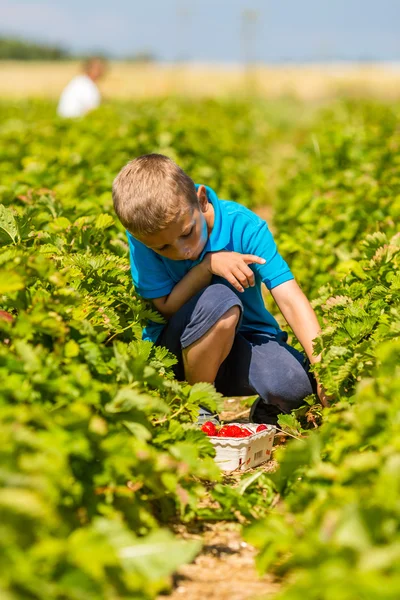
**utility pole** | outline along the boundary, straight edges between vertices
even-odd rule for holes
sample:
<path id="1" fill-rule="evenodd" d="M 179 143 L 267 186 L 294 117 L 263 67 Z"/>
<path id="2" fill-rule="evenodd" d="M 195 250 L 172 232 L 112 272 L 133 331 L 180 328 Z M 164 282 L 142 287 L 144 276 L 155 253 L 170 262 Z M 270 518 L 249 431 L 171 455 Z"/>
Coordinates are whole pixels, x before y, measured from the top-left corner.
<path id="1" fill-rule="evenodd" d="M 254 71 L 254 66 L 256 62 L 255 49 L 255 44 L 257 36 L 257 29 L 259 17 L 258 11 L 253 9 L 246 9 L 242 11 L 241 20 L 241 33 L 242 51 L 244 74 L 244 85 L 246 92 L 250 94 L 255 92 L 257 87 L 256 74 Z"/>
<path id="2" fill-rule="evenodd" d="M 176 0 L 176 32 L 175 36 L 176 50 L 175 64 L 173 67 L 171 83 L 175 94 L 179 94 L 185 92 L 185 71 L 187 67 L 185 67 L 184 62 L 190 58 L 188 53 L 189 43 L 188 44 L 189 36 L 190 10 L 188 4 L 188 0 Z"/>
<path id="3" fill-rule="evenodd" d="M 176 0 L 176 22 L 177 30 L 176 34 L 177 50 L 176 62 L 184 61 L 189 59 L 188 49 L 190 16 L 190 9 L 188 4 L 188 0 Z"/>

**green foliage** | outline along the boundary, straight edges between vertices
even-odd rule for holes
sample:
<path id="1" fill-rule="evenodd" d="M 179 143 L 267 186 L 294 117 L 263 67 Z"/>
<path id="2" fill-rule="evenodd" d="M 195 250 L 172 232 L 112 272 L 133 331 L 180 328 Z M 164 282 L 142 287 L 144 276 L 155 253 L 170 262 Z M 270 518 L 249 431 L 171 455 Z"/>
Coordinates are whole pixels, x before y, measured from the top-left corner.
<path id="1" fill-rule="evenodd" d="M 0 502 L 2 574 L 0 587 L 16 598 L 59 598 L 127 596 L 153 597 L 165 582 L 165 577 L 183 561 L 191 559 L 197 547 L 176 542 L 171 534 L 157 529 L 179 514 L 187 520 L 192 517 L 205 490 L 202 480 L 219 480 L 219 473 L 212 460 L 212 447 L 200 432 L 193 432 L 188 454 L 184 449 L 188 426 L 196 416 L 200 401 L 215 408 L 215 391 L 174 383 L 169 368 L 176 360 L 165 352 L 137 339 L 141 321 L 149 312 L 132 291 L 126 259 L 110 252 L 104 224 L 112 225 L 101 216 L 85 221 L 65 223 L 51 197 L 42 197 L 15 216 L 8 207 L 1 212 L 3 230 L 13 233 L 0 251 L 2 307 L 14 320 L 0 320 L 0 426 L 3 441 Z M 90 230 L 81 235 L 84 222 L 91 222 Z M 179 411 L 179 420 L 166 418 Z M 23 229 L 29 221 L 29 234 Z"/>
<path id="2" fill-rule="evenodd" d="M 400 595 L 400 516 L 398 499 L 400 490 L 399 416 L 400 412 L 400 237 L 398 233 L 400 165 L 396 150 L 400 140 L 394 111 L 386 106 L 340 105 L 327 114 L 314 131 L 311 148 L 302 149 L 293 161 L 293 176 L 283 185 L 279 206 L 286 209 L 277 214 L 281 246 L 307 294 L 315 298 L 313 304 L 321 318 L 322 330 L 315 349 L 323 357 L 315 369 L 321 382 L 337 402 L 324 412 L 323 425 L 308 437 L 291 442 L 278 454 L 279 468 L 269 480 L 282 500 L 265 521 L 253 524 L 247 533 L 248 539 L 260 549 L 258 564 L 261 572 L 267 570 L 283 578 L 284 585 L 278 598 L 284 600 L 341 600 L 370 599 L 393 600 Z M 293 434 L 303 433 L 295 415 L 280 417 L 280 425 Z"/>
<path id="3" fill-rule="evenodd" d="M 322 426 L 306 438 L 306 428 L 321 423 L 321 409 L 312 397 L 296 413 L 280 417 L 280 427 L 297 439 L 279 452 L 280 469 L 272 476 L 257 469 L 238 480 L 223 479 L 212 458 L 214 451 L 206 436 L 193 425 L 200 404 L 216 409 L 221 399 L 210 384 L 187 385 L 173 380 L 171 368 L 176 358 L 140 338 L 143 320 L 163 318 L 137 297 L 131 283 L 125 234 L 113 216 L 110 189 L 114 174 L 132 157 L 149 152 L 164 152 L 179 162 L 197 182 L 208 183 L 222 196 L 254 205 L 269 200 L 268 179 L 274 142 L 285 137 L 289 119 L 282 106 L 278 112 L 259 102 L 159 100 L 145 103 L 108 105 L 81 120 L 65 121 L 55 118 L 53 105 L 33 102 L 0 106 L 0 430 L 0 594 L 10 600 L 153 598 L 169 585 L 169 574 L 199 551 L 198 544 L 176 540 L 169 525 L 176 521 L 234 519 L 255 521 L 247 536 L 260 549 L 259 566 L 284 578 L 281 600 L 314 600 L 397 599 L 399 595 L 399 401 L 400 395 L 399 236 L 395 233 L 399 215 L 399 132 L 394 109 L 377 105 L 339 104 L 328 112 L 310 130 L 310 144 L 299 150 L 285 170 L 276 216 L 279 246 L 318 312 L 324 327 L 317 343 L 323 359 L 316 369 L 327 390 L 336 396 L 337 403 L 324 413 Z M 281 500 L 265 520 L 270 504 L 276 504 L 278 492 Z"/>
<path id="4" fill-rule="evenodd" d="M 368 236 L 358 247 L 363 254 L 361 260 L 354 262 L 348 275 L 337 285 L 328 285 L 322 288 L 323 295 L 314 302 L 314 306 L 322 309 L 325 325 L 316 348 L 317 353 L 322 351 L 322 362 L 316 369 L 326 390 L 337 397 L 351 396 L 356 382 L 371 375 L 375 365 L 375 348 L 383 341 L 399 338 L 400 331 L 400 233 L 389 240 L 383 232 L 377 232 Z"/>
<path id="5" fill-rule="evenodd" d="M 217 190 L 221 198 L 239 200 L 249 206 L 269 199 L 268 180 L 269 166 L 272 156 L 271 142 L 284 135 L 289 126 L 293 106 L 285 106 L 280 109 L 260 101 L 250 103 L 243 101 L 146 100 L 138 103 L 105 105 L 83 119 L 75 121 L 56 119 L 54 105 L 40 102 L 21 103 L 14 105 L 0 103 L 0 134 L 2 141 L 0 171 L 1 176 L 0 201 L 6 204 L 18 196 L 26 196 L 28 201 L 32 190 L 50 189 L 62 204 L 60 217 L 65 216 L 62 211 L 69 211 L 71 222 L 79 217 L 111 212 L 110 188 L 114 177 L 123 165 L 136 156 L 151 152 L 165 153 L 179 163 L 197 183 L 205 183 Z M 110 242 L 116 240 L 110 236 Z"/>
<path id="6" fill-rule="evenodd" d="M 373 232 L 385 232 L 388 238 L 397 232 L 400 215 L 400 164 L 399 160 L 400 134 L 398 126 L 398 107 L 363 103 L 342 103 L 326 110 L 308 132 L 307 142 L 294 156 L 290 164 L 286 164 L 283 171 L 283 182 L 276 207 L 275 223 L 278 231 L 278 242 L 280 250 L 287 260 L 307 295 L 315 297 L 320 286 L 339 279 L 352 268 L 361 255 L 360 241 Z"/>
<path id="7" fill-rule="evenodd" d="M 277 490 L 285 497 L 285 502 L 263 523 L 256 523 L 248 532 L 248 539 L 260 547 L 259 568 L 275 572 L 286 579 L 289 584 L 278 598 L 296 600 L 305 597 L 315 600 L 353 600 L 357 598 L 396 599 L 400 590 L 399 554 L 400 542 L 400 510 L 398 501 L 400 490 L 400 447 L 399 443 L 400 423 L 400 340 L 379 344 L 374 351 L 379 365 L 372 378 L 366 378 L 359 384 L 353 405 L 344 401 L 331 408 L 322 427 L 305 441 L 294 441 L 280 457 L 281 467 L 272 478 Z"/>
<path id="8" fill-rule="evenodd" d="M 42 44 L 28 41 L 16 38 L 0 36 L 0 60 L 58 60 L 68 58 L 70 55 L 66 50 L 60 47 Z"/>

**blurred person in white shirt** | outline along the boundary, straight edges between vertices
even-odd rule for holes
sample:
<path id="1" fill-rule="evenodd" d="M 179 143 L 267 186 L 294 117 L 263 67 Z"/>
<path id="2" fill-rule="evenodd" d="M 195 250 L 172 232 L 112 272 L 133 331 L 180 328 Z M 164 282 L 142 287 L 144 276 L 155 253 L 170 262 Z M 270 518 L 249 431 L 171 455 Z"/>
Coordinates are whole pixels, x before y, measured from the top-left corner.
<path id="1" fill-rule="evenodd" d="M 96 83 L 104 74 L 106 69 L 106 65 L 104 60 L 98 57 L 94 57 L 87 60 L 84 65 L 84 72 L 76 76 L 70 81 L 61 94 L 57 110 L 58 115 L 65 118 L 73 118 L 82 116 L 99 106 L 101 101 L 101 95 Z"/>

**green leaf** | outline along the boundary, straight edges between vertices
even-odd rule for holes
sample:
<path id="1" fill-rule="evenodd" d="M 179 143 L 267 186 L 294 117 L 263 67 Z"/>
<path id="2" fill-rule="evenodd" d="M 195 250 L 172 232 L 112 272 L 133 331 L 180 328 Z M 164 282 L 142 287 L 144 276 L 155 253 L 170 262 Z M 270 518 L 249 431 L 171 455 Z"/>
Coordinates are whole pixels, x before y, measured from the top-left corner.
<path id="1" fill-rule="evenodd" d="M 100 214 L 96 219 L 95 223 L 95 227 L 98 229 L 106 229 L 110 227 L 114 224 L 114 220 L 112 216 L 107 214 Z"/>
<path id="2" fill-rule="evenodd" d="M 285 431 L 295 434 L 299 434 L 303 431 L 301 425 L 295 415 L 290 414 L 279 414 L 278 417 L 278 423 L 281 428 Z"/>
<path id="3" fill-rule="evenodd" d="M 363 521 L 359 508 L 356 505 L 352 504 L 344 508 L 338 524 L 334 533 L 332 541 L 339 545 L 363 551 L 369 547 L 371 542 L 366 525 Z"/>
<path id="4" fill-rule="evenodd" d="M 258 470 L 260 471 L 255 471 L 255 472 L 242 478 L 237 488 L 238 494 L 243 495 L 249 486 L 250 486 L 262 476 L 263 472 L 264 471 Z"/>
<path id="5" fill-rule="evenodd" d="M 113 400 L 106 405 L 107 412 L 115 414 L 120 413 L 128 413 L 133 410 L 145 411 L 147 413 L 158 412 L 167 413 L 169 409 L 161 399 L 127 387 L 119 390 Z"/>
<path id="6" fill-rule="evenodd" d="M 49 229 L 54 232 L 61 232 L 71 227 L 71 223 L 69 219 L 65 217 L 58 217 L 49 223 Z"/>
<path id="7" fill-rule="evenodd" d="M 17 222 L 12 211 L 4 206 L 3 204 L 0 204 L 0 234 L 2 234 L 0 238 L 0 242 L 3 242 L 5 244 L 11 242 L 15 244 L 19 239 L 19 232 Z"/>
<path id="8" fill-rule="evenodd" d="M 71 338 L 66 344 L 64 350 L 64 352 L 65 356 L 69 358 L 73 358 L 79 355 L 80 349 L 79 345 L 73 340 Z"/>
<path id="9" fill-rule="evenodd" d="M 119 555 L 123 561 L 124 567 L 128 570 L 133 569 L 143 574 L 150 580 L 158 580 L 165 577 L 175 571 L 180 564 L 191 562 L 196 556 L 201 548 L 201 541 L 189 541 L 177 540 L 168 531 L 159 530 L 142 539 L 131 545 L 119 549 Z"/>
<path id="10" fill-rule="evenodd" d="M 3 269 L 0 269 L 0 294 L 9 294 L 20 290 L 24 288 L 24 281 L 22 277 L 18 274 L 14 272 L 7 271 Z"/>

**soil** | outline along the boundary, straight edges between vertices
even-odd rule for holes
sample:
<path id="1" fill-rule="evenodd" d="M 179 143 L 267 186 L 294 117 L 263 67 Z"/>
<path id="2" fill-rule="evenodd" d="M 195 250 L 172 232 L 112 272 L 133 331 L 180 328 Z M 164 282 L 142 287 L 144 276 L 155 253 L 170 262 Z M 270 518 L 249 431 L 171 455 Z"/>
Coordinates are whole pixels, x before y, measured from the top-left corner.
<path id="1" fill-rule="evenodd" d="M 255 549 L 240 538 L 240 528 L 238 524 L 221 522 L 207 526 L 200 535 L 186 533 L 183 537 L 189 538 L 202 539 L 204 545 L 201 553 L 192 564 L 181 567 L 175 577 L 175 587 L 173 593 L 166 598 L 170 600 L 178 600 L 184 598 L 190 600 L 218 600 L 251 600 L 259 598 L 272 598 L 279 589 L 279 584 L 275 582 L 271 576 L 266 575 L 259 577 L 255 568 Z"/>

